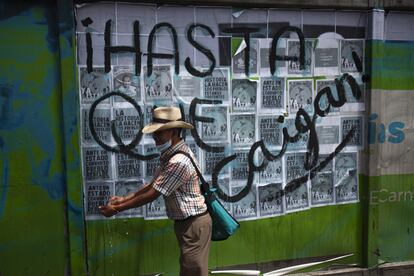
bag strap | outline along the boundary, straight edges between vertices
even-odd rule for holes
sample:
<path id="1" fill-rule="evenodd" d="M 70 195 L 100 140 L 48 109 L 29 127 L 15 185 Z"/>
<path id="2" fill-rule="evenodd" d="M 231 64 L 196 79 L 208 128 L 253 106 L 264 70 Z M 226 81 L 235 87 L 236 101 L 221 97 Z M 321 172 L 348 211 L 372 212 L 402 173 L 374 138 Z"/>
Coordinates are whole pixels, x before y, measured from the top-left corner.
<path id="1" fill-rule="evenodd" d="M 208 183 L 204 178 L 201 173 L 197 165 L 189 153 L 182 151 L 177 151 L 170 155 L 166 161 L 167 162 L 174 156 L 178 154 L 182 154 L 189 158 L 192 164 L 195 169 L 198 176 L 202 184 L 202 188 L 204 191 L 204 193 L 210 194 L 209 184 Z"/>

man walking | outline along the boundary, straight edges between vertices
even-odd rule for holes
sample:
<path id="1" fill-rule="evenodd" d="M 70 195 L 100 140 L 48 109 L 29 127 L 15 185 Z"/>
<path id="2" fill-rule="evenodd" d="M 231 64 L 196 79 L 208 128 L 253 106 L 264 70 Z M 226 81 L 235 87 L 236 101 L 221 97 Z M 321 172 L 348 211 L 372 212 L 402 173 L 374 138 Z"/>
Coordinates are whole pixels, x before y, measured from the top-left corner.
<path id="1" fill-rule="evenodd" d="M 152 134 L 157 148 L 160 153 L 160 164 L 151 183 L 145 185 L 138 191 L 125 197 L 113 196 L 107 205 L 99 207 L 102 214 L 109 217 L 119 212 L 144 205 L 155 200 L 158 196 L 163 195 L 165 201 L 167 216 L 174 221 L 174 229 L 180 249 L 180 276 L 208 276 L 208 258 L 210 246 L 212 222 L 200 190 L 199 178 L 189 158 L 182 154 L 173 155 L 178 151 L 183 151 L 188 153 L 195 159 L 194 155 L 189 148 L 181 138 L 181 129 L 193 129 L 192 125 L 183 121 L 179 108 L 173 107 L 161 107 L 154 109 L 152 122 L 143 128 L 142 132 Z"/>

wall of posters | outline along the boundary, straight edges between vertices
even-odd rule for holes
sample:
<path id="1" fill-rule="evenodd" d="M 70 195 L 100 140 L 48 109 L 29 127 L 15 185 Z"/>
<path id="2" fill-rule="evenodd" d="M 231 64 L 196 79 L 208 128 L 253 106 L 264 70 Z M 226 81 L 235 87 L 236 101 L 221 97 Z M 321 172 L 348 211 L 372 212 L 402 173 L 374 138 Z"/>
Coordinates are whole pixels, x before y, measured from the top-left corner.
<path id="1" fill-rule="evenodd" d="M 364 77 L 365 41 L 338 34 L 321 33 L 318 37 L 306 37 L 302 42 L 295 32 L 287 32 L 274 44 L 269 32 L 277 33 L 281 26 L 264 24 L 269 31 L 268 36 L 263 32 L 252 34 L 248 44 L 240 35 L 223 31 L 228 27 L 225 20 L 212 27 L 220 37 L 209 37 L 198 28 L 194 33 L 198 41 L 211 51 L 199 52 L 187 42 L 183 20 L 178 26 L 172 25 L 178 33 L 176 46 L 169 30 L 161 28 L 153 46 L 152 64 L 148 63 L 148 54 L 144 52 L 138 74 L 133 53 L 124 53 L 114 56 L 109 67 L 93 65 L 90 73 L 84 61 L 80 60 L 79 73 L 79 93 L 82 128 L 81 134 L 83 174 L 85 182 L 113 181 L 112 194 L 139 187 L 140 183 L 149 183 L 157 173 L 159 162 L 151 135 L 143 135 L 130 152 L 119 153 L 120 140 L 125 146 L 141 135 L 140 127 L 151 122 L 153 108 L 157 106 L 176 106 L 182 108 L 183 119 L 194 124 L 196 131 L 185 131 L 183 136 L 198 160 L 203 174 L 209 179 L 214 174 L 219 176 L 218 184 L 228 196 L 236 196 L 246 185 L 250 185 L 250 193 L 236 202 L 222 202 L 237 218 L 250 220 L 282 215 L 310 208 L 358 201 L 358 185 L 357 176 L 360 170 L 357 164 L 352 167 L 343 162 L 348 158 L 355 161 L 364 147 L 364 123 L 366 96 Z M 128 213 L 124 218 L 141 217 L 148 219 L 165 219 L 165 204 L 160 199 L 139 210 Z M 325 165 L 325 160 L 342 142 L 344 149 Z M 151 26 L 139 26 L 146 31 L 142 43 L 147 44 Z M 286 188 L 299 179 L 302 181 L 292 191 Z M 210 15 L 198 10 L 201 22 Z M 217 165 L 230 156 L 235 157 L 221 167 Z M 85 48 L 79 47 L 80 56 L 85 57 Z M 91 134 L 91 128 L 96 134 L 99 144 Z M 141 156 L 153 156 L 145 161 Z M 252 170 L 262 164 L 260 171 Z M 217 18 L 223 16 L 221 8 Z M 92 105 L 98 102 L 97 106 L 91 111 Z M 88 124 L 91 115 L 93 126 Z M 141 45 L 141 51 L 149 50 Z M 247 50 L 250 57 L 245 61 Z M 172 18 L 166 13 L 163 18 Z M 116 93 L 106 98 L 110 92 Z M 95 213 L 93 219 L 100 218 Z M 187 15 L 192 14 L 190 7 Z M 347 135 L 352 130 L 353 136 Z"/>

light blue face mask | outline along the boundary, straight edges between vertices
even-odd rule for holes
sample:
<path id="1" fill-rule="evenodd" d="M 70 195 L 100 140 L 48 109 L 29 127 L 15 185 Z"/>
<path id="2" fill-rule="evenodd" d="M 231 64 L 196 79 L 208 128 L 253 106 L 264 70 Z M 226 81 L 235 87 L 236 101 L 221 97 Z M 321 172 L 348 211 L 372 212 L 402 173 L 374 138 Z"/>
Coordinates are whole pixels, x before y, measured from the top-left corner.
<path id="1" fill-rule="evenodd" d="M 170 147 L 171 147 L 172 143 L 171 140 L 169 140 L 163 144 L 159 145 L 156 145 L 156 147 L 159 153 L 162 153 Z"/>

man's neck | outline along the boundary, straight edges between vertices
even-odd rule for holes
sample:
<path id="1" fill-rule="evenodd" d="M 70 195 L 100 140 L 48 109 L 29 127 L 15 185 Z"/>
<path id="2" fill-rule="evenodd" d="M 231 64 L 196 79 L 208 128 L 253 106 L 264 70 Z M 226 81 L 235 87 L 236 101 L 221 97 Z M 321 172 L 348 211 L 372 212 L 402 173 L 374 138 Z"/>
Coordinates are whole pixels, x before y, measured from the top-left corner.
<path id="1" fill-rule="evenodd" d="M 172 142 L 172 146 L 174 146 L 178 144 L 178 143 L 182 141 L 183 140 L 179 137 L 175 136 L 173 136 L 171 142 Z"/>

